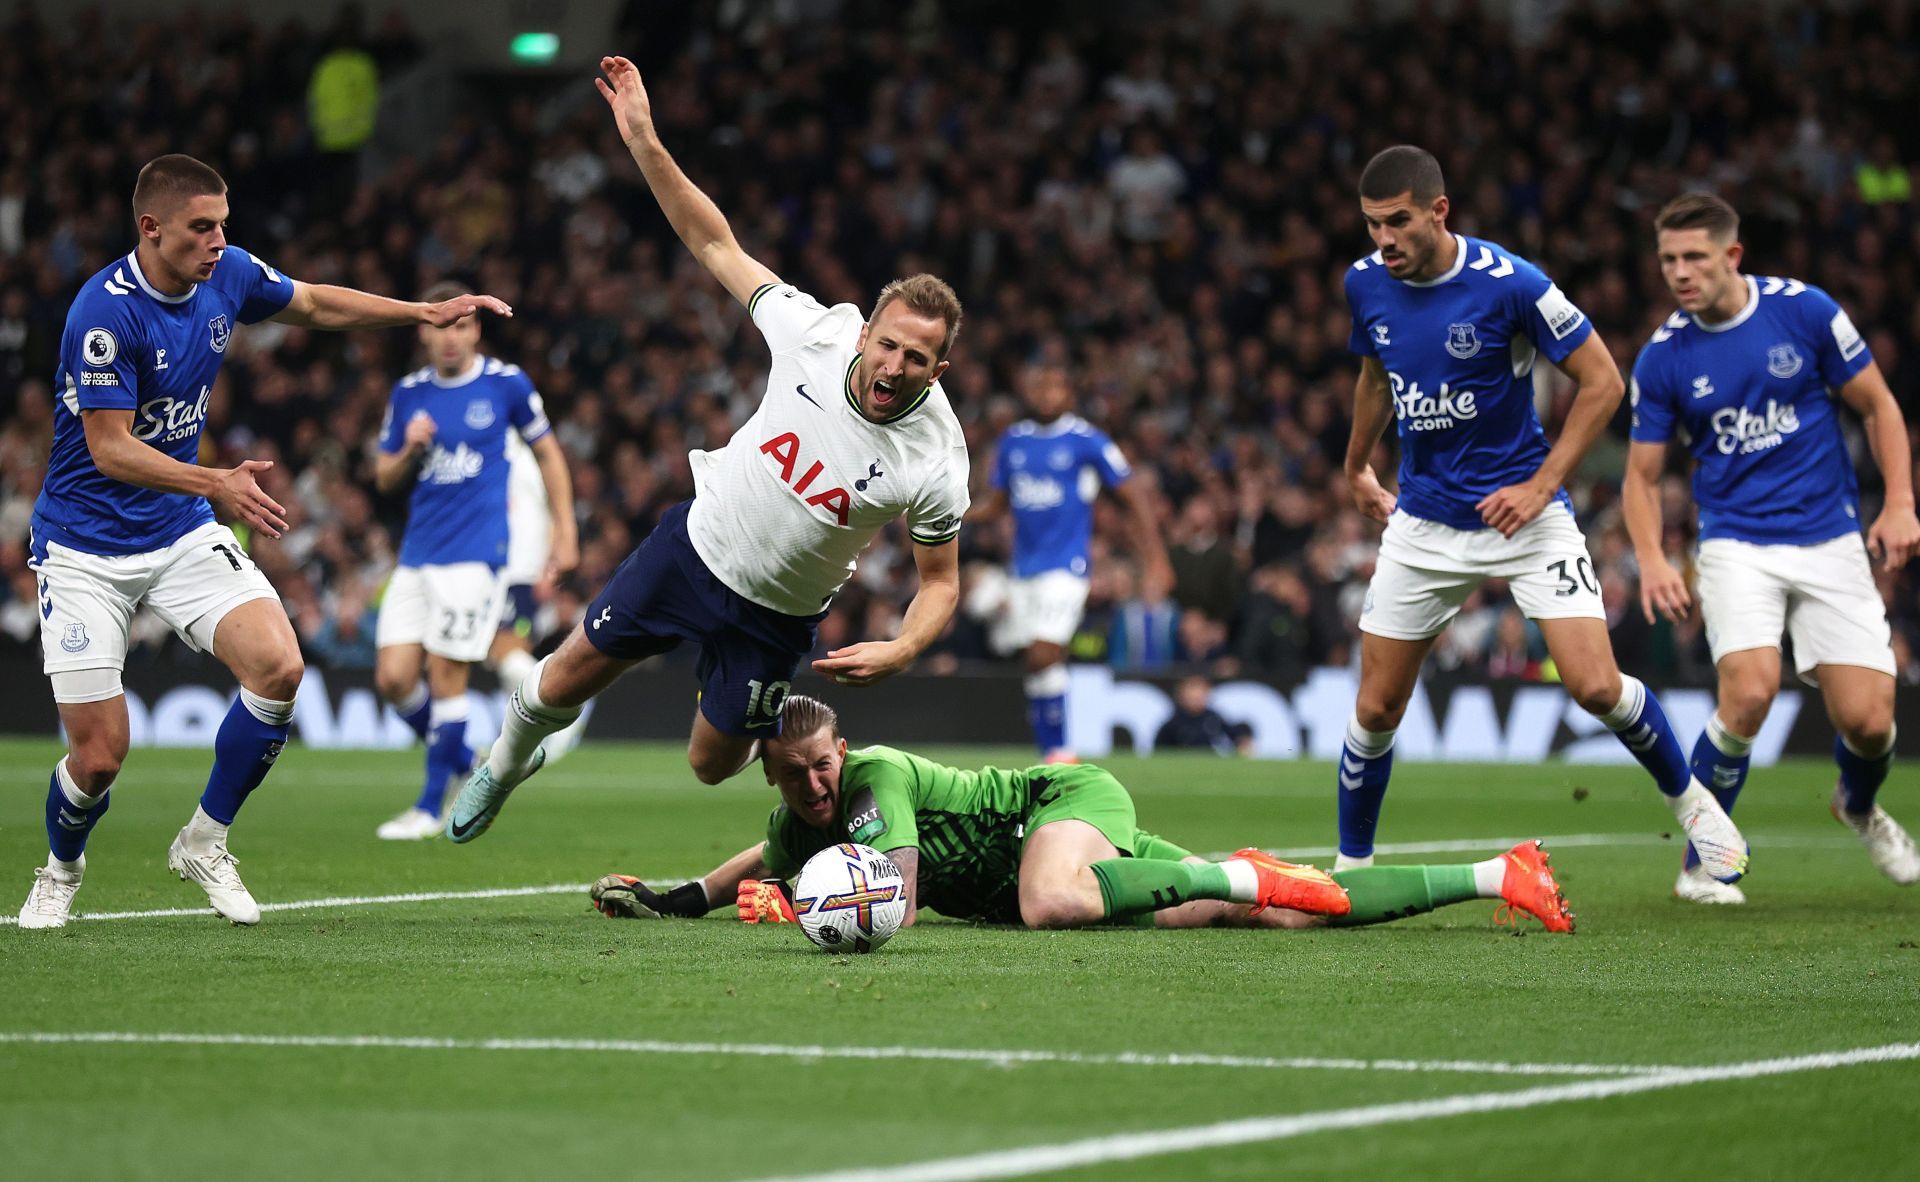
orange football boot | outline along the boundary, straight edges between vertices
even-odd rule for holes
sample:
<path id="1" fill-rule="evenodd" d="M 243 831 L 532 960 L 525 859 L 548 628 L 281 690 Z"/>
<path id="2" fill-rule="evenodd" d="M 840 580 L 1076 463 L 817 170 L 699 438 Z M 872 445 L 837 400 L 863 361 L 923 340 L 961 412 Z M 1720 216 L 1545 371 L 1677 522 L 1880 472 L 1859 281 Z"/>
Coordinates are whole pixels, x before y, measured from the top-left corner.
<path id="1" fill-rule="evenodd" d="M 1518 844 L 1502 855 L 1505 870 L 1500 895 L 1509 907 L 1520 909 L 1541 921 L 1549 931 L 1572 934 L 1575 929 L 1575 919 L 1549 865 L 1549 857 L 1539 840 L 1528 840 Z"/>
<path id="2" fill-rule="evenodd" d="M 1344 916 L 1351 912 L 1351 901 L 1346 891 L 1326 872 L 1313 867 L 1281 861 L 1256 848 L 1243 848 L 1233 856 L 1254 866 L 1258 882 L 1259 897 L 1253 909 L 1256 915 L 1270 906 L 1319 915 Z"/>

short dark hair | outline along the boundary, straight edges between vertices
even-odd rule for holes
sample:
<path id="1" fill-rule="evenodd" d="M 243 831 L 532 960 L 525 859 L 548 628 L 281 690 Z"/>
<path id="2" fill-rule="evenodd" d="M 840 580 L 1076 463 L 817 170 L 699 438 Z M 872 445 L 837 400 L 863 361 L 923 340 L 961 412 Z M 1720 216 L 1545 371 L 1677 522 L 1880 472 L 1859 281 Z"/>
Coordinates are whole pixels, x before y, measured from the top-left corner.
<path id="1" fill-rule="evenodd" d="M 1445 190 L 1444 177 L 1437 159 L 1424 149 L 1410 145 L 1399 145 L 1385 149 L 1373 156 L 1364 169 L 1359 180 L 1359 194 L 1364 200 L 1386 201 L 1408 192 L 1416 202 L 1427 203 L 1441 196 Z"/>
<path id="2" fill-rule="evenodd" d="M 203 195 L 221 195 L 227 192 L 227 184 L 217 171 L 193 157 L 177 153 L 160 156 L 147 163 L 138 174 L 131 204 L 137 220 L 142 213 L 150 213 L 157 217 L 171 212 L 177 202 Z"/>
<path id="3" fill-rule="evenodd" d="M 1712 193 L 1696 191 L 1680 195 L 1665 205 L 1655 217 L 1655 231 L 1705 229 L 1714 241 L 1729 242 L 1738 236 L 1739 214 L 1727 201 Z"/>
<path id="4" fill-rule="evenodd" d="M 432 304 L 439 303 L 465 295 L 472 294 L 472 288 L 461 281 L 450 279 L 442 279 L 430 285 L 422 291 L 419 297 L 420 302 Z"/>

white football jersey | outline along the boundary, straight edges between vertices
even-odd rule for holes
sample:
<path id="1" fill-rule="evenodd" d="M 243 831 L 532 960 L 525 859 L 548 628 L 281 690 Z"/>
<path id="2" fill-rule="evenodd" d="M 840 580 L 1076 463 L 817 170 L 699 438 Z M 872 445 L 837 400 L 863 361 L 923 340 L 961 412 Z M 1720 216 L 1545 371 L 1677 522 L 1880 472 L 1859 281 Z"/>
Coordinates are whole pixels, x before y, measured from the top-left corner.
<path id="1" fill-rule="evenodd" d="M 884 424 L 864 418 L 848 389 L 864 318 L 851 303 L 827 308 L 787 283 L 765 285 L 749 300 L 749 312 L 773 354 L 767 388 L 759 408 L 722 449 L 689 453 L 697 491 L 688 518 L 689 538 L 702 560 L 728 587 L 749 600 L 782 614 L 807 617 L 823 611 L 854 570 L 856 559 L 879 530 L 905 512 L 913 541 L 933 546 L 956 538 L 968 503 L 969 462 L 963 432 L 940 385 L 934 382 L 911 409 Z"/>
<path id="2" fill-rule="evenodd" d="M 538 581 L 545 572 L 551 544 L 551 520 L 544 480 L 530 446 L 520 439 L 518 433 L 509 431 L 506 438 L 506 455 L 509 462 L 508 503 L 509 549 L 504 571 L 507 586 L 530 585 Z"/>

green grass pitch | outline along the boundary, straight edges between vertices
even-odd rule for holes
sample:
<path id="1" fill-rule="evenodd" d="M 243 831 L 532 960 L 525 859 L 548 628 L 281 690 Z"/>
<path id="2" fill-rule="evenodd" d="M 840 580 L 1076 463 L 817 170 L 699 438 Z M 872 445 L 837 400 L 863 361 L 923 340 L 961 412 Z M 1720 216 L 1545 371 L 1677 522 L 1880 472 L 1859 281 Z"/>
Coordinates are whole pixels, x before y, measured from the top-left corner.
<path id="1" fill-rule="evenodd" d="M 1485 841 L 1484 853 L 1397 854 L 1383 861 L 1447 861 L 1490 855 L 1496 839 L 1564 835 L 1553 860 L 1580 917 L 1575 937 L 1516 936 L 1491 924 L 1493 903 L 1467 904 L 1395 925 L 1311 933 L 1105 930 L 1047 934 L 930 921 L 870 957 L 835 959 L 790 930 L 734 922 L 731 908 L 699 922 L 614 923 L 591 911 L 582 892 L 275 909 L 256 930 L 234 929 L 206 914 L 78 921 L 51 933 L 0 926 L 0 1174 L 11 1178 L 657 1178 L 702 1181 L 875 1171 L 874 1178 L 1008 1178 L 1046 1173 L 1036 1154 L 975 1161 L 970 1155 L 1064 1145 L 1092 1147 L 1050 1178 L 1911 1178 L 1920 1124 L 1920 1061 L 1909 1058 L 1488 1111 L 1473 1098 L 1455 1115 L 1418 1103 L 1654 1076 L 1645 1069 L 1704 1067 L 1920 1041 L 1920 893 L 1881 880 L 1853 839 L 1825 814 L 1832 767 L 1812 761 L 1759 771 L 1739 816 L 1756 849 L 1745 908 L 1698 908 L 1675 903 L 1670 816 L 1637 768 L 1400 766 L 1381 829 L 1384 843 Z M 483 839 L 469 846 L 380 843 L 373 827 L 406 804 L 419 774 L 419 754 L 291 750 L 251 802 L 233 842 L 244 875 L 262 903 L 582 884 L 609 870 L 685 878 L 753 840 L 775 797 L 755 775 L 702 787 L 670 747 L 588 746 L 519 792 Z M 1325 848 L 1333 839 L 1332 770 L 1197 757 L 1107 762 L 1136 793 L 1143 825 L 1200 851 Z M 170 836 L 191 812 L 209 752 L 135 751 L 92 846 L 79 912 L 157 911 L 204 903 L 164 865 Z M 49 742 L 0 742 L 10 784 L 0 813 L 0 903 L 10 915 L 44 854 L 43 789 L 57 749 Z M 1364 1114 L 1246 1134 L 1246 1143 L 1179 1150 L 1181 1131 L 1222 1123 L 1415 1103 L 1397 1120 Z M 1882 798 L 1896 815 L 1920 823 L 1920 772 L 1896 767 Z M 967 764 L 1027 761 L 1021 750 L 928 752 Z M 180 1041 L 31 1041 L 29 1035 L 183 1035 Z M 796 1048 L 888 1048 L 882 1059 L 808 1056 Z M 1484 1064 L 1584 1066 L 1584 1072 L 1498 1073 Z"/>

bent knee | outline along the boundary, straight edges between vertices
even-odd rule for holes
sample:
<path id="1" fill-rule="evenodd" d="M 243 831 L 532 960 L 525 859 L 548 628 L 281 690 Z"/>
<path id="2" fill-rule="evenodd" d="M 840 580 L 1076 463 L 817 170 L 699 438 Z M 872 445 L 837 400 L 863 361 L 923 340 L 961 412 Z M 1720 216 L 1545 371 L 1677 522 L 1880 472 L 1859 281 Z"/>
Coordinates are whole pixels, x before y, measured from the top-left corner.
<path id="1" fill-rule="evenodd" d="M 1362 729 L 1374 732 L 1385 732 L 1397 729 L 1406 711 L 1411 694 L 1394 697 L 1363 692 L 1355 701 L 1355 717 Z"/>
<path id="2" fill-rule="evenodd" d="M 1104 909 L 1071 893 L 1046 892 L 1029 897 L 1023 896 L 1020 902 L 1021 918 L 1026 927 L 1038 929 L 1062 929 L 1089 926 L 1104 919 Z"/>
<path id="3" fill-rule="evenodd" d="M 75 745 L 67 755 L 68 773 L 79 787 L 90 795 L 96 795 L 112 784 L 123 764 L 127 751 L 126 747 L 103 742 Z"/>
<path id="4" fill-rule="evenodd" d="M 256 675 L 258 687 L 248 687 L 263 697 L 278 701 L 292 701 L 296 696 L 305 671 L 304 661 L 296 647 L 275 654 L 273 658 L 262 667 Z"/>
<path id="5" fill-rule="evenodd" d="M 717 785 L 728 779 L 740 769 L 742 761 L 737 758 L 730 759 L 698 755 L 689 751 L 689 765 L 697 780 L 704 785 Z"/>

